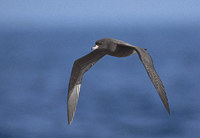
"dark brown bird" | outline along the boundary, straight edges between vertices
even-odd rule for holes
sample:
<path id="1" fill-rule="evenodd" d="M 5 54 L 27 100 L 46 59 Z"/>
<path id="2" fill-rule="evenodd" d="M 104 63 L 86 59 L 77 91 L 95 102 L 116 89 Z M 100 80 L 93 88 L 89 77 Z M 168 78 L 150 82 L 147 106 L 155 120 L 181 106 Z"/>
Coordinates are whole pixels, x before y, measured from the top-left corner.
<path id="1" fill-rule="evenodd" d="M 68 117 L 68 121 L 69 125 L 70 125 L 73 119 L 76 109 L 77 101 L 78 101 L 81 84 L 82 78 L 85 72 L 86 72 L 100 59 L 104 56 L 107 55 L 118 57 L 125 57 L 137 53 L 145 68 L 147 72 L 161 99 L 165 107 L 170 115 L 170 111 L 167 97 L 162 82 L 159 77 L 156 71 L 155 70 L 152 60 L 150 56 L 146 51 L 147 50 L 127 43 L 122 41 L 110 38 L 105 38 L 97 41 L 96 42 L 96 46 L 92 47 L 92 52 L 79 59 L 75 61 L 73 66 L 70 80 L 68 90 L 67 107 Z"/>

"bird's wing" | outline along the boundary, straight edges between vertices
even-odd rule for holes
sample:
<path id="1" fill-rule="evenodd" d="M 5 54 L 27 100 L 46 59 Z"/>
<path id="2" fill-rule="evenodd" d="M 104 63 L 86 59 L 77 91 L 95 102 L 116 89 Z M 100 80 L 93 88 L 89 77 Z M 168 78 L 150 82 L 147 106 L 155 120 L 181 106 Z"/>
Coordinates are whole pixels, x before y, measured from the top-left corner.
<path id="1" fill-rule="evenodd" d="M 76 107 L 79 95 L 81 84 L 82 78 L 85 72 L 86 72 L 100 59 L 105 55 L 106 55 L 106 53 L 105 51 L 95 50 L 90 53 L 79 59 L 74 62 L 71 74 L 71 76 L 68 88 L 67 108 L 68 116 L 68 124 L 70 125 L 74 116 L 76 109 Z"/>
<path id="2" fill-rule="evenodd" d="M 170 114 L 169 104 L 168 103 L 168 99 L 163 85 L 162 82 L 159 77 L 154 67 L 153 62 L 150 55 L 142 48 L 134 46 L 134 48 L 138 54 L 140 59 L 142 62 L 148 74 L 148 75 L 150 78 L 158 93 L 165 107 L 169 114 Z"/>

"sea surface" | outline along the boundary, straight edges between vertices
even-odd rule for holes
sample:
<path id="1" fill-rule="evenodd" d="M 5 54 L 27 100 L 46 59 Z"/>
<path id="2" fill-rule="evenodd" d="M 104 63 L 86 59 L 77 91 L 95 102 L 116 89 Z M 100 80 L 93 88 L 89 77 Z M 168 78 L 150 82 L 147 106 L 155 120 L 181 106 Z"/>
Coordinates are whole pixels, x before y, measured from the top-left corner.
<path id="1" fill-rule="evenodd" d="M 120 28 L 102 26 L 94 28 L 87 27 L 42 29 L 43 28 L 21 28 L 15 29 L 1 28 L 0 35 L 0 138 L 45 138 L 74 138 L 78 137 L 83 138 L 180 138 L 200 138 L 200 26 L 192 25 L 149 27 L 138 27 L 124 26 Z M 95 41 L 105 37 L 109 37 L 119 39 L 140 47 L 146 48 L 152 57 L 156 69 L 165 87 L 169 102 L 171 113 L 169 116 L 163 105 L 142 64 L 137 55 L 124 58 L 119 58 L 106 56 L 94 65 L 89 71 L 85 73 L 82 83 L 80 95 L 75 116 L 70 127 L 67 122 L 67 91 L 72 67 L 75 60 L 91 52 L 91 47 L 95 45 Z"/>

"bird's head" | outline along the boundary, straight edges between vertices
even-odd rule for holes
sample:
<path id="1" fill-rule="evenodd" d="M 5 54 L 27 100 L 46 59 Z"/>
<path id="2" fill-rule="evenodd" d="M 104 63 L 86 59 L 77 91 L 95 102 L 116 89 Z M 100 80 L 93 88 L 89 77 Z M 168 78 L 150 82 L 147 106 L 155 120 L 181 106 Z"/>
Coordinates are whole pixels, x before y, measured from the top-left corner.
<path id="1" fill-rule="evenodd" d="M 97 50 L 95 49 L 104 50 L 110 52 L 114 52 L 117 46 L 117 44 L 112 40 L 116 40 L 114 39 L 108 38 L 105 38 L 101 39 L 97 41 L 96 41 L 95 45 L 96 44 L 93 48 L 92 46 L 92 50 Z"/>

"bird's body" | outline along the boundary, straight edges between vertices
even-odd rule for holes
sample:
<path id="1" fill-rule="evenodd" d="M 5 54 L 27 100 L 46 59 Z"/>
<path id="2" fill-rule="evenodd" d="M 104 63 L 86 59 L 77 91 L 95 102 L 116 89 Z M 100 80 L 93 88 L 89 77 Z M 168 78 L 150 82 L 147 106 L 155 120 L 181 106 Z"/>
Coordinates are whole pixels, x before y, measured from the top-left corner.
<path id="1" fill-rule="evenodd" d="M 146 70 L 160 97 L 164 105 L 168 112 L 169 114 L 170 112 L 168 102 L 168 100 L 165 92 L 164 87 L 157 73 L 154 68 L 152 60 L 150 56 L 146 51 L 146 49 L 141 48 L 119 40 L 110 38 L 105 38 L 97 41 L 96 42 L 96 46 L 91 49 L 95 50 L 93 51 L 87 55 L 75 61 L 73 67 L 69 84 L 68 91 L 68 119 L 68 123 L 71 124 L 71 122 L 74 116 L 78 99 L 81 85 L 82 78 L 85 72 L 89 70 L 97 61 L 103 57 L 103 56 L 108 55 L 116 57 L 126 57 L 132 55 L 136 53 L 138 54 Z"/>
<path id="2" fill-rule="evenodd" d="M 133 49 L 135 48 L 123 46 L 117 46 L 115 51 L 111 53 L 109 53 L 110 56 L 119 57 L 126 57 L 134 54 L 137 52 Z"/>
<path id="3" fill-rule="evenodd" d="M 136 53 L 135 49 L 130 45 L 131 46 L 125 46 L 122 44 L 129 44 L 124 42 L 123 41 L 110 38 L 103 38 L 105 39 L 101 39 L 96 42 L 96 45 L 100 44 L 105 41 L 107 41 L 106 44 L 109 45 L 108 48 L 110 49 L 107 54 L 111 56 L 118 57 L 126 57 Z M 110 45 L 111 48 L 109 48 Z"/>

